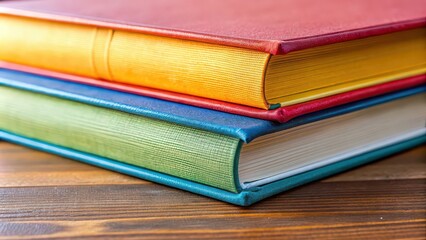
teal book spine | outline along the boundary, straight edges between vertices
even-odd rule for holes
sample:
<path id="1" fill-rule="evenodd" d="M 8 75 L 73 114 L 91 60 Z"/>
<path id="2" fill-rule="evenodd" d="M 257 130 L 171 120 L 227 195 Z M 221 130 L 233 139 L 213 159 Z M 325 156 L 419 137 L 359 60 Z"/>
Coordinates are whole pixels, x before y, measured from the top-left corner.
<path id="1" fill-rule="evenodd" d="M 380 159 L 385 157 L 426 143 L 426 134 L 415 138 L 397 143 L 389 146 L 374 150 L 364 154 L 329 165 L 258 187 L 247 189 L 237 193 L 231 192 L 199 183 L 143 168 L 138 167 L 98 156 L 43 142 L 4 131 L 0 131 L 0 139 L 32 148 L 58 155 L 103 168 L 172 187 L 237 205 L 244 206 L 248 206 L 269 197 L 313 181 L 317 180 L 360 166 Z"/>

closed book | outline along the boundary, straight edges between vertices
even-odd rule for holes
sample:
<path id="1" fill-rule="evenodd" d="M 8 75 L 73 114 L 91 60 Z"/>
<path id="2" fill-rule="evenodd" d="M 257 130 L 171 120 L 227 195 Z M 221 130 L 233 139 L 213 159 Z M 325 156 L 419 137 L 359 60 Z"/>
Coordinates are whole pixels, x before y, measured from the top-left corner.
<path id="1" fill-rule="evenodd" d="M 120 92 L 3 69 L 0 73 L 0 138 L 117 171 L 240 205 L 248 205 L 267 197 L 300 185 L 374 160 L 387 155 L 425 142 L 426 131 L 424 124 L 426 118 L 424 110 L 426 86 L 421 86 L 360 101 L 306 115 L 282 124 L 256 119 Z"/>
<path id="2" fill-rule="evenodd" d="M 97 80 L 140 86 L 199 97 L 204 105 L 215 104 L 210 99 L 266 110 L 289 106 L 391 81 L 425 74 L 426 70 L 426 27 L 426 13 L 421 0 L 398 1 L 392 0 L 373 2 L 367 0 L 353 1 L 328 0 L 319 2 L 312 0 L 269 0 L 261 1 L 225 0 L 200 2 L 193 0 L 167 1 L 139 1 L 125 0 L 118 2 L 111 0 L 45 0 L 41 1 L 9 1 L 0 4 L 0 46 L 8 46 L 0 49 L 0 60 L 9 62 Z M 152 95 L 162 93 L 153 91 Z"/>
<path id="3" fill-rule="evenodd" d="M 202 98 L 168 91 L 106 81 L 99 81 L 95 79 L 51 71 L 43 69 L 5 62 L 0 61 L 0 68 L 30 73 L 55 78 L 60 80 L 69 81 L 105 88 L 118 91 L 141 95 L 194 106 L 204 108 L 255 118 L 283 123 L 288 121 L 296 117 L 317 111 L 380 95 L 421 85 L 426 84 L 426 75 L 424 74 L 362 88 L 301 103 L 267 110 L 215 100 Z"/>

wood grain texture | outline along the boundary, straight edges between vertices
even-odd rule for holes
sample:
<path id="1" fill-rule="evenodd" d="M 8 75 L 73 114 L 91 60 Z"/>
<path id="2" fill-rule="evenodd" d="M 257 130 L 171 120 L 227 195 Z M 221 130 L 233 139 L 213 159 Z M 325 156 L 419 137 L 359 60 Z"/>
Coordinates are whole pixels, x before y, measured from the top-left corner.
<path id="1" fill-rule="evenodd" d="M 247 238 L 282 239 L 426 239 L 426 145 L 336 176 L 295 189 L 268 199 L 248 208 L 242 208 L 193 194 L 126 176 L 59 157 L 0 141 L 0 239 L 35 239 L 58 238 L 95 239 L 140 239 L 200 239 L 221 238 L 226 239 Z"/>

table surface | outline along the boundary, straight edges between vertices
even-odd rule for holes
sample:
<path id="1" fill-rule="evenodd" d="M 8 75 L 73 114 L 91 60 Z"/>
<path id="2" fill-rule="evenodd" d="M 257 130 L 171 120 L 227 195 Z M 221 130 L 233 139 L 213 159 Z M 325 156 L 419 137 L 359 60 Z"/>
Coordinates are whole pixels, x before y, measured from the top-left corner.
<path id="1" fill-rule="evenodd" d="M 221 238 L 232 239 L 244 237 L 270 239 L 392 239 L 426 239 L 426 145 L 321 181 L 306 185 L 265 200 L 248 208 L 235 206 L 200 196 L 105 170 L 56 156 L 0 141 L 0 238 L 8 239 L 67 238 L 140 238 L 149 239 L 184 238 L 188 239 Z"/>

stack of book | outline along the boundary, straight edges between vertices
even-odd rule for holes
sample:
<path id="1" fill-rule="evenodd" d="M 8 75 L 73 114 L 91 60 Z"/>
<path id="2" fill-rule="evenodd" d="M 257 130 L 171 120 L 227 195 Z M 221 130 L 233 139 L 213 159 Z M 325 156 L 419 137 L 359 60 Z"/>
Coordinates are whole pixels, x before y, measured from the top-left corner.
<path id="1" fill-rule="evenodd" d="M 141 178 L 239 205 L 248 205 L 275 194 L 421 144 L 426 141 L 426 12 L 422 0 L 355 1 L 275 0 L 255 1 L 233 0 L 206 1 L 186 0 L 173 1 L 91 0 L 21 0 L 0 3 L 0 139 L 12 142 Z"/>

